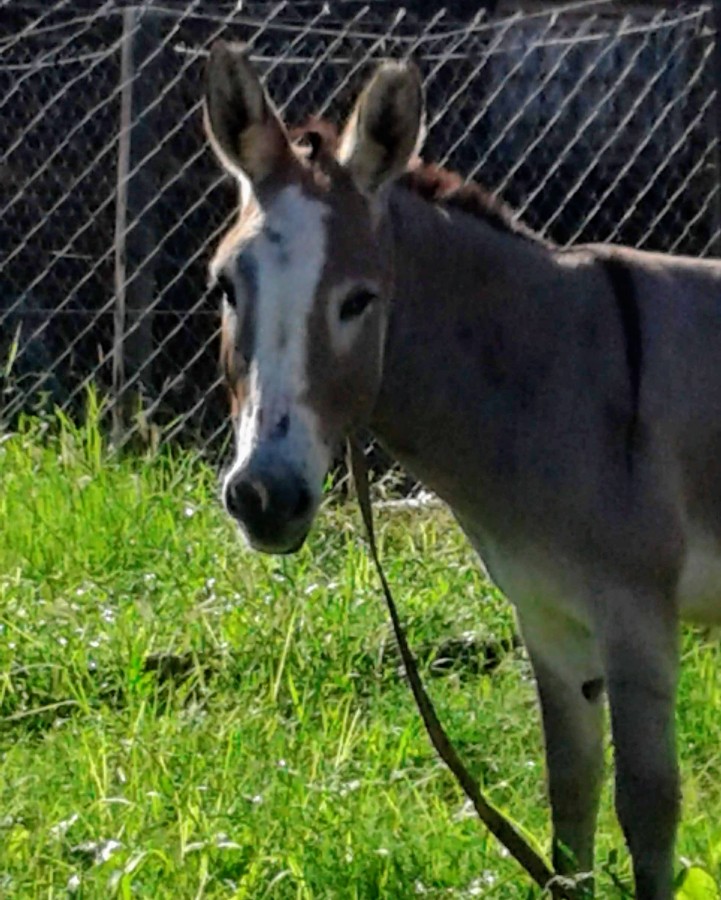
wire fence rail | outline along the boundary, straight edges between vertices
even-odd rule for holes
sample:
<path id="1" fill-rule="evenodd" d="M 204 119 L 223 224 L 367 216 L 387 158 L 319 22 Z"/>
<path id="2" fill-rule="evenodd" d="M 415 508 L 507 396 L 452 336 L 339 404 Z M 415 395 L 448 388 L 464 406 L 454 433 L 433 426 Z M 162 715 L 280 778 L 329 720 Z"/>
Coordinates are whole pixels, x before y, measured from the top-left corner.
<path id="1" fill-rule="evenodd" d="M 503 194 L 530 226 L 559 242 L 612 241 L 650 249 L 703 256 L 721 251 L 715 32 L 712 7 L 693 3 L 629 9 L 613 0 L 592 0 L 459 20 L 443 9 L 423 20 L 409 9 L 344 1 L 335 8 L 319 1 L 234 3 L 204 0 L 126 5 L 53 0 L 0 2 L 0 419 L 10 425 L 20 413 L 57 406 L 70 413 L 81 407 L 89 384 L 111 397 L 106 409 L 125 440 L 136 436 L 183 440 L 216 454 L 228 436 L 224 398 L 217 381 L 218 304 L 207 287 L 205 269 L 212 247 L 233 216 L 235 187 L 214 162 L 202 134 L 200 109 L 202 65 L 212 42 L 221 36 L 245 41 L 271 92 L 290 122 L 318 113 L 342 120 L 375 59 L 413 56 L 423 72 L 429 112 L 427 154 Z"/>

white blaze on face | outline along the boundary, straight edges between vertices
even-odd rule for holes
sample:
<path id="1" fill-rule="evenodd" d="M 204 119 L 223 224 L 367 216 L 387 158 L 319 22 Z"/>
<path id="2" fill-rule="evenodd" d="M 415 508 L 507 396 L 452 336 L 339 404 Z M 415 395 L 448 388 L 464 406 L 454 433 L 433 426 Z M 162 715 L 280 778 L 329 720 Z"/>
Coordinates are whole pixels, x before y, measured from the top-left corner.
<path id="1" fill-rule="evenodd" d="M 319 492 L 331 457 L 321 438 L 315 413 L 301 400 L 306 391 L 308 324 L 325 260 L 327 206 L 305 195 L 298 186 L 290 186 L 282 191 L 266 209 L 263 224 L 249 251 L 252 255 L 256 279 L 253 315 L 255 334 L 254 354 L 249 374 L 248 395 L 238 426 L 236 457 L 228 478 L 245 466 L 253 453 L 261 447 L 271 460 L 288 464 L 305 477 L 311 492 Z"/>

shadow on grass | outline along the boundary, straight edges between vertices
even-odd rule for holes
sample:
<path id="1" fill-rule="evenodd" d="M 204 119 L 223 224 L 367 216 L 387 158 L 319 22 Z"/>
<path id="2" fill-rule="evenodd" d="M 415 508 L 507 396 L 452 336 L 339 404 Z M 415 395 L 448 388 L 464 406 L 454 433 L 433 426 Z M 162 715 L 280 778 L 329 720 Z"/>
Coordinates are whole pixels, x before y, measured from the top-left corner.
<path id="1" fill-rule="evenodd" d="M 41 735 L 62 720 L 100 706 L 122 709 L 128 705 L 128 694 L 140 691 L 152 697 L 156 714 L 162 715 L 181 705 L 207 702 L 209 683 L 221 673 L 221 660 L 212 654 L 184 653 L 149 654 L 140 664 L 137 673 L 120 664 L 109 669 L 88 671 L 72 693 L 63 687 L 54 668 L 41 669 L 18 666 L 9 673 L 0 704 L 0 733 L 20 730 L 28 734 Z M 440 677 L 456 674 L 462 677 L 490 676 L 506 658 L 522 645 L 518 636 L 503 640 L 483 640 L 477 635 L 469 633 L 437 643 L 426 642 L 414 649 L 428 677 Z M 370 683 L 380 678 L 405 678 L 395 643 L 382 646 L 380 654 L 361 653 L 353 661 L 353 670 Z M 242 671 L 232 663 L 227 674 L 232 682 L 242 677 Z"/>

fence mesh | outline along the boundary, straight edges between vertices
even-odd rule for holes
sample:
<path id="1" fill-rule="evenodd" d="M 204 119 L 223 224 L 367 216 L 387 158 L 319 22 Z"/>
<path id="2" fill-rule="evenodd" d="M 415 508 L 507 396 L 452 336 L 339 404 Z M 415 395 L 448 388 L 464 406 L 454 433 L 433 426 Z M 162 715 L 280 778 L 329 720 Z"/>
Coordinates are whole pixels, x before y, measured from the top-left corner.
<path id="1" fill-rule="evenodd" d="M 202 134 L 200 104 L 203 61 L 213 40 L 222 35 L 247 42 L 269 88 L 289 122 L 320 112 L 341 121 L 376 58 L 413 56 L 423 71 L 430 120 L 426 154 L 501 192 L 531 226 L 562 244 L 578 241 L 614 241 L 645 248 L 704 256 L 720 247 L 713 18 L 707 5 L 685 4 L 628 10 L 614 0 L 593 0 L 487 17 L 482 11 L 463 21 L 443 9 L 424 17 L 388 4 L 316 3 L 149 2 L 134 7 L 66 0 L 16 0 L 0 3 L 0 416 L 8 424 L 20 413 L 55 405 L 72 412 L 82 405 L 87 385 L 95 383 L 119 405 L 118 386 L 138 404 L 126 431 L 182 439 L 215 452 L 227 435 L 224 395 L 218 388 L 216 299 L 206 289 L 206 264 L 215 241 L 234 213 L 235 188 L 213 160 Z"/>

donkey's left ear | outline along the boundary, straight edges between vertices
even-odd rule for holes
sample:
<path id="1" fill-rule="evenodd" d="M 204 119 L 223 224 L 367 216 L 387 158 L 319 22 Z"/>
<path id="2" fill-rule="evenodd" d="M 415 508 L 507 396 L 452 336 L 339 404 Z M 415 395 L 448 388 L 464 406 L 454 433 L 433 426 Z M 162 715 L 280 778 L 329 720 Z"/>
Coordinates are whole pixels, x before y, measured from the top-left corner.
<path id="1" fill-rule="evenodd" d="M 418 148 L 422 137 L 424 110 L 421 78 L 417 67 L 411 63 L 387 62 L 380 66 L 360 96 L 342 134 L 337 158 L 350 172 L 358 187 L 366 193 L 373 193 L 385 182 L 401 174 Z"/>

